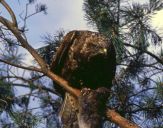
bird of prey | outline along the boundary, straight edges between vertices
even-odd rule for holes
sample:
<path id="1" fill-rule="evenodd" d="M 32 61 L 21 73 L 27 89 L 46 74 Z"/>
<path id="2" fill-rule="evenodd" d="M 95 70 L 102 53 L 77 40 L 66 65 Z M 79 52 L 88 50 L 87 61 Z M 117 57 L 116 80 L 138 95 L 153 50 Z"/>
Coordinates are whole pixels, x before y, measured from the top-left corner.
<path id="1" fill-rule="evenodd" d="M 53 61 L 51 65 L 51 70 L 56 74 L 60 76 L 66 80 L 72 85 L 70 86 L 80 89 L 85 88 L 96 89 L 100 87 L 104 87 L 111 88 L 112 84 L 112 81 L 115 75 L 116 65 L 116 58 L 115 49 L 113 43 L 107 38 L 100 34 L 96 32 L 86 31 L 71 31 L 64 37 L 54 57 Z M 58 91 L 62 96 L 64 100 L 60 114 L 63 125 L 64 128 L 77 128 L 78 126 L 77 119 L 78 103 L 76 98 L 67 92 L 59 86 L 56 83 L 55 87 L 56 91 Z"/>

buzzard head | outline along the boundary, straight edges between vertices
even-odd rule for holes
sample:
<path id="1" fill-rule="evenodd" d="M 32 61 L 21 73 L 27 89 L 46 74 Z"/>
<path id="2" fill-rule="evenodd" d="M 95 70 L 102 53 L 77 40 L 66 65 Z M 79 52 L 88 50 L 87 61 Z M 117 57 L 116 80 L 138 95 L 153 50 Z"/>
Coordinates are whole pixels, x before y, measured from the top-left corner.
<path id="1" fill-rule="evenodd" d="M 102 60 L 108 57 L 108 51 L 110 47 L 109 46 L 108 40 L 105 38 L 104 38 L 101 36 L 96 35 L 96 33 L 92 33 L 92 35 L 87 38 L 86 37 L 85 44 L 84 42 L 82 48 L 81 46 L 80 54 L 84 59 L 85 60 L 88 62 L 89 62 L 95 59 L 96 60 L 102 59 Z"/>

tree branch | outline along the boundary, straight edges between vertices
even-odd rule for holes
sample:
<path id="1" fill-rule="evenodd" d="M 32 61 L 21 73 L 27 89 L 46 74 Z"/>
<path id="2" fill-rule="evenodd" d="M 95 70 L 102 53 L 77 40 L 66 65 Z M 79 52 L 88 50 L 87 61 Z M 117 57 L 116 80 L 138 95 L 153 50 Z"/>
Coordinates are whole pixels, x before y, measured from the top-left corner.
<path id="1" fill-rule="evenodd" d="M 20 65 L 15 64 L 5 60 L 1 59 L 0 58 L 0 62 L 2 62 L 9 65 L 19 68 L 27 70 L 41 72 L 42 74 L 42 70 L 38 68 L 34 67 L 27 67 Z"/>
<path id="2" fill-rule="evenodd" d="M 122 128 L 141 128 L 139 126 L 132 122 L 131 122 L 128 120 L 119 115 L 118 113 L 113 110 L 107 109 L 106 115 L 108 119 L 112 122 L 113 122 Z"/>
<path id="3" fill-rule="evenodd" d="M 33 85 L 32 87 L 36 89 L 40 89 L 54 94 L 58 96 L 59 96 L 61 95 L 57 93 L 59 92 L 57 92 L 53 89 L 45 87 L 46 86 Z M 21 84 L 13 84 L 13 86 L 17 86 L 27 88 L 31 87 L 29 85 Z"/>
<path id="4" fill-rule="evenodd" d="M 66 91 L 70 93 L 76 97 L 79 97 L 80 93 L 81 93 L 79 89 L 73 88 L 71 84 L 70 83 L 59 76 L 53 73 L 52 71 L 48 70 L 46 75 L 54 81 L 59 85 L 65 89 Z"/>
<path id="5" fill-rule="evenodd" d="M 106 110 L 108 120 L 109 120 L 113 122 L 123 128 L 139 128 L 139 127 L 125 119 L 125 118 L 122 117 L 117 113 L 113 110 L 108 109 L 107 112 Z M 50 70 L 47 72 L 47 76 L 49 77 L 62 87 L 68 92 L 72 94 L 77 97 L 79 97 L 80 93 L 81 93 L 80 90 L 73 88 L 71 86 L 67 81 L 60 77 L 56 75 L 52 72 Z M 54 90 L 44 87 L 35 85 L 34 87 L 36 88 L 40 88 L 44 90 L 48 91 L 52 93 L 57 94 Z M 14 84 L 15 86 L 30 87 L 26 85 L 25 85 Z"/>
<path id="6" fill-rule="evenodd" d="M 0 0 L 0 2 L 6 9 L 9 13 L 12 19 L 13 25 L 13 26 L 17 27 L 17 22 L 16 17 L 14 13 L 10 7 L 5 1 L 6 0 Z"/>
<path id="7" fill-rule="evenodd" d="M 13 24 L 9 21 L 3 17 L 1 15 L 0 18 L 0 22 L 8 28 L 14 35 L 17 39 L 22 45 L 22 47 L 23 47 L 29 51 L 29 52 L 36 60 L 41 67 L 41 68 L 45 74 L 48 69 L 47 65 L 41 57 L 36 51 L 27 41 L 28 40 L 26 40 L 22 37 L 21 33 L 18 29 L 17 27 L 13 26 Z"/>
<path id="8" fill-rule="evenodd" d="M 59 85 L 62 87 L 68 92 L 77 97 L 80 95 L 80 90 L 78 89 L 72 88 L 70 84 L 71 83 L 69 83 L 65 80 L 59 76 L 53 73 L 52 71 L 48 70 L 46 71 L 46 75 L 44 71 L 42 71 L 42 69 L 37 68 L 33 67 L 35 68 L 31 67 L 26 67 L 19 65 L 14 64 L 10 62 L 0 59 L 1 62 L 8 64 L 12 66 L 28 70 L 35 71 L 42 73 L 43 73 L 53 80 L 54 81 Z"/>
<path id="9" fill-rule="evenodd" d="M 0 17 L 0 22 L 4 24 L 4 25 L 8 27 L 9 31 L 10 29 L 12 33 L 13 31 L 13 33 L 24 47 L 25 48 L 29 51 L 40 65 L 41 67 L 40 71 L 39 69 L 38 71 L 43 73 L 53 80 L 59 85 L 65 89 L 67 91 L 73 95 L 77 97 L 79 97 L 80 93 L 80 90 L 78 89 L 74 89 L 76 88 L 71 87 L 71 84 L 59 76 L 55 74 L 47 68 L 45 62 L 43 60 L 38 54 L 27 42 L 21 35 L 19 31 L 14 27 L 13 27 L 11 23 L 2 17 Z M 117 124 L 123 128 L 140 128 L 134 124 L 133 124 L 124 118 L 119 115 L 119 114 L 115 112 L 113 113 L 113 111 L 114 110 L 111 110 L 107 111 L 107 116 L 109 120 Z M 115 116 L 116 116 L 116 118 L 114 117 Z M 130 127 L 133 126 L 135 127 Z M 17 67 L 19 67 L 18 65 Z M 113 114 L 115 115 L 113 116 Z"/>
<path id="10" fill-rule="evenodd" d="M 31 84 L 32 83 L 32 88 L 44 90 L 52 93 L 59 96 L 61 95 L 53 89 L 49 88 L 46 87 L 41 85 L 35 84 L 33 82 L 38 79 L 35 78 L 27 79 L 26 79 L 22 77 L 18 76 L 2 76 L 1 78 L 0 76 L 0 80 L 3 79 L 9 79 L 7 78 L 11 79 L 15 79 L 20 80 L 25 83 Z M 18 86 L 28 88 L 30 88 L 30 85 L 28 85 L 21 83 L 22 84 L 18 83 L 12 83 L 13 86 Z M 38 77 L 39 80 L 40 77 Z"/>
<path id="11" fill-rule="evenodd" d="M 124 43 L 125 46 L 134 48 L 140 50 L 149 55 L 152 57 L 161 64 L 163 65 L 163 60 L 161 59 L 157 56 L 150 52 L 146 50 L 144 50 L 136 46 L 130 45 L 132 44 Z"/>

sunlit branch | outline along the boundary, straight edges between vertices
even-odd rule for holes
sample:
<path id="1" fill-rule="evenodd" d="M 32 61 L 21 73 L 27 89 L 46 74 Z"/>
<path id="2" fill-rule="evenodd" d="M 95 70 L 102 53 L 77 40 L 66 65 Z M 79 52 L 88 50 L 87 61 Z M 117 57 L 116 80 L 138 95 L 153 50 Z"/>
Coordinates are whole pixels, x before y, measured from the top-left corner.
<path id="1" fill-rule="evenodd" d="M 140 128 L 140 127 L 132 122 L 131 122 L 128 120 L 119 115 L 118 113 L 113 110 L 107 109 L 106 115 L 108 119 L 116 124 L 122 128 Z"/>
<path id="2" fill-rule="evenodd" d="M 5 1 L 6 0 L 0 0 L 0 2 L 6 9 L 9 13 L 12 19 L 13 24 L 12 22 L 12 24 L 16 27 L 18 27 L 17 24 L 17 22 L 16 17 L 14 13 L 10 7 Z"/>

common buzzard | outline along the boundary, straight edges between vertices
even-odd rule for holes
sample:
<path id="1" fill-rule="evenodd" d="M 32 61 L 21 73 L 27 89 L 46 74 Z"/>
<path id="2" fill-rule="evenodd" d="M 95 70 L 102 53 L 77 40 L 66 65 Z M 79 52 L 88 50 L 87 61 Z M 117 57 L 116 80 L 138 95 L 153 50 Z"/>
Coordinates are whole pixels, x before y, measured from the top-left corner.
<path id="1" fill-rule="evenodd" d="M 70 31 L 64 38 L 54 58 L 54 60 L 51 65 L 51 68 L 54 72 L 62 77 L 70 83 L 77 88 L 87 87 L 93 89 L 95 89 L 99 87 L 106 87 L 110 88 L 112 84 L 112 79 L 114 78 L 116 67 L 116 59 L 115 50 L 113 45 L 111 41 L 100 34 L 96 32 L 86 31 Z M 65 92 L 60 89 L 57 90 L 61 92 L 62 96 Z"/>
<path id="2" fill-rule="evenodd" d="M 78 88 L 80 89 L 84 87 L 94 89 L 96 89 L 100 87 L 106 87 L 110 88 L 112 85 L 112 79 L 114 78 L 116 67 L 116 56 L 114 47 L 111 41 L 97 32 L 85 31 L 71 31 L 64 37 L 62 42 L 61 43 L 60 47 L 59 47 L 51 65 L 51 69 L 52 69 L 54 73 L 60 76 L 69 82 L 73 87 Z M 55 86 L 56 90 L 65 98 L 64 103 L 62 107 L 61 113 L 61 117 L 64 124 L 71 124 L 70 128 L 77 127 L 73 123 L 74 127 L 70 122 L 70 120 L 75 122 L 76 119 L 75 114 L 77 107 L 76 99 L 70 94 L 66 93 L 66 95 L 65 96 L 65 92 L 60 86 L 56 85 Z M 68 126 L 65 127 L 68 128 Z"/>

